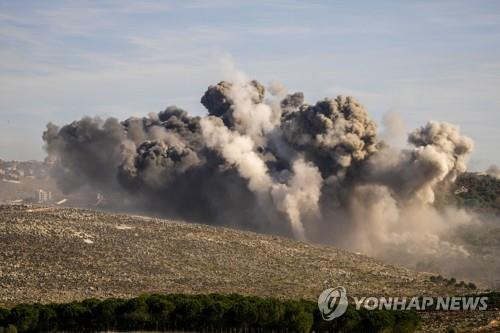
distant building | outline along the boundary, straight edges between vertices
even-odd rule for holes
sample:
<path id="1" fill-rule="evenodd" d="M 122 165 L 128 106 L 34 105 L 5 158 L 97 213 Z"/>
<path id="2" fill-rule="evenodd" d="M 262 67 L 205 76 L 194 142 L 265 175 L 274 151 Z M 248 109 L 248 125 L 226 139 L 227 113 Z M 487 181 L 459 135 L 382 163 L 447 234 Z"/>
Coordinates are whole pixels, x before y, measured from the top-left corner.
<path id="1" fill-rule="evenodd" d="M 104 199 L 104 197 L 101 193 L 97 193 L 97 197 L 96 195 L 97 202 L 96 200 L 95 206 L 97 206 L 103 203 Z"/>
<path id="2" fill-rule="evenodd" d="M 11 172 L 6 173 L 4 176 L 5 180 L 12 181 L 20 181 L 20 178 L 18 174 L 11 171 Z"/>
<path id="3" fill-rule="evenodd" d="M 41 189 L 39 189 L 36 194 L 36 196 L 38 199 L 38 203 L 42 204 L 43 203 L 51 202 L 52 200 L 52 193 L 49 191 L 45 191 Z"/>
<path id="4" fill-rule="evenodd" d="M 455 194 L 467 193 L 468 191 L 468 190 L 465 186 L 461 186 L 460 188 L 455 190 L 454 193 Z"/>

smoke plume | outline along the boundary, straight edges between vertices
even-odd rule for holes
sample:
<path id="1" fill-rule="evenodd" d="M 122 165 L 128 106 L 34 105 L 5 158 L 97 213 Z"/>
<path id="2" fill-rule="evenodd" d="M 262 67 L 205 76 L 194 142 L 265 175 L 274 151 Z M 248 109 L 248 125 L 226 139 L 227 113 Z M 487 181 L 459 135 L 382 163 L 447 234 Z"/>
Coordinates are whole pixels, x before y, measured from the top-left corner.
<path id="1" fill-rule="evenodd" d="M 435 208 L 435 192 L 451 184 L 466 168 L 466 162 L 474 143 L 451 124 L 431 121 L 408 135 L 408 149 L 395 149 L 378 138 L 376 125 L 369 117 L 364 107 L 352 97 L 326 98 L 313 104 L 306 103 L 302 92 L 289 93 L 283 85 L 275 82 L 270 86 L 271 95 L 266 97 L 264 85 L 241 77 L 233 82 L 223 81 L 208 88 L 201 100 L 208 112 L 206 116 L 194 117 L 174 106 L 142 118 L 114 119 L 85 118 L 60 127 L 49 123 L 43 136 L 48 154 L 57 161 L 54 171 L 60 186 L 66 192 L 76 191 L 84 185 L 113 198 L 115 207 L 202 223 L 228 226 L 282 235 L 302 240 L 334 244 L 370 255 L 413 266 L 427 258 L 440 258 L 442 265 L 471 256 L 463 246 L 447 240 L 446 235 L 456 227 L 480 223 L 475 216 L 451 207 Z"/>
<path id="2" fill-rule="evenodd" d="M 493 164 L 486 170 L 486 174 L 496 178 L 499 179 L 500 179 L 500 169 L 497 165 Z"/>

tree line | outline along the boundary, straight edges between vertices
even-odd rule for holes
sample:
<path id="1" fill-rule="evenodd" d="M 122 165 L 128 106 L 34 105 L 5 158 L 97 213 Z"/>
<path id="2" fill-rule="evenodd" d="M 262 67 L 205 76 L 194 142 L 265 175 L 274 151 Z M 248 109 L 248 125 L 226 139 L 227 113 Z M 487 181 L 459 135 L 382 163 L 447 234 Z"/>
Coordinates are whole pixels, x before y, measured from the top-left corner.
<path id="1" fill-rule="evenodd" d="M 273 298 L 263 298 L 251 296 L 211 294 L 205 295 L 170 294 L 147 294 L 131 299 L 112 298 L 103 300 L 87 299 L 79 302 L 42 304 L 20 304 L 9 309 L 0 307 L 0 333 L 71 331 L 87 332 L 108 331 L 193 331 L 216 332 L 316 332 L 413 332 L 419 325 L 420 319 L 416 312 L 377 310 L 373 311 L 357 310 L 351 304 L 343 316 L 332 321 L 323 320 L 315 302 L 304 300 L 284 300 Z"/>

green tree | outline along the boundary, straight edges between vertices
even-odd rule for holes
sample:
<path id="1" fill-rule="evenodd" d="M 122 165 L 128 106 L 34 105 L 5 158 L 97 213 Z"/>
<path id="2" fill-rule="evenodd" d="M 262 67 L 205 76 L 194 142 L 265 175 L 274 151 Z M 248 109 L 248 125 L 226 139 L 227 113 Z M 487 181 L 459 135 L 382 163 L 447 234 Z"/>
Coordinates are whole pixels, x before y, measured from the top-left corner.
<path id="1" fill-rule="evenodd" d="M 413 332 L 420 327 L 420 318 L 418 314 L 414 311 L 394 311 L 395 320 L 394 331 L 396 333 L 408 333 Z"/>
<path id="2" fill-rule="evenodd" d="M 307 309 L 302 302 L 292 301 L 285 301 L 285 321 L 289 329 L 295 332 L 310 332 L 313 325 L 313 314 L 309 311 Z"/>
<path id="3" fill-rule="evenodd" d="M 7 309 L 0 307 L 0 326 L 4 327 L 7 326 L 7 320 L 10 314 L 10 311 Z"/>
<path id="4" fill-rule="evenodd" d="M 87 322 L 85 319 L 90 317 L 90 311 L 84 306 L 82 304 L 77 302 L 71 303 L 58 305 L 56 309 L 58 318 L 59 325 L 58 325 L 60 329 L 73 331 L 78 330 L 82 330 L 87 327 L 90 326 L 90 322 Z"/>
<path id="5" fill-rule="evenodd" d="M 37 330 L 39 331 L 46 332 L 51 331 L 56 329 L 58 324 L 58 316 L 56 311 L 53 305 L 39 305 L 38 307 L 39 317 Z"/>
<path id="6" fill-rule="evenodd" d="M 122 304 L 118 309 L 119 317 L 119 326 L 126 330 L 138 329 L 143 330 L 148 324 L 150 320 L 149 309 L 145 299 L 145 295 L 140 297 L 131 299 Z"/>
<path id="7" fill-rule="evenodd" d="M 151 327 L 151 329 L 160 330 L 165 330 L 172 325 L 171 320 L 171 316 L 175 308 L 175 304 L 168 300 L 165 296 L 159 295 L 150 295 L 146 300 L 150 313 L 152 322 L 154 327 Z"/>
<path id="8" fill-rule="evenodd" d="M 202 310 L 201 302 L 198 297 L 179 295 L 176 298 L 176 306 L 173 315 L 175 325 L 177 329 L 192 330 L 198 328 L 201 324 L 201 319 L 200 315 Z"/>
<path id="9" fill-rule="evenodd" d="M 204 322 L 204 326 L 211 329 L 218 328 L 224 328 L 225 324 L 226 313 L 228 312 L 232 305 L 229 299 L 220 296 L 215 294 L 211 294 L 204 298 L 202 303 L 203 309 L 201 314 Z"/>
<path id="10" fill-rule="evenodd" d="M 280 328 L 280 322 L 284 319 L 285 313 L 285 309 L 283 303 L 276 299 L 265 299 L 260 302 L 257 310 L 258 312 L 258 322 L 261 327 L 268 330 L 276 330 Z"/>
<path id="11" fill-rule="evenodd" d="M 96 305 L 93 311 L 94 319 L 93 326 L 100 330 L 106 331 L 113 330 L 117 329 L 117 322 L 116 311 L 120 306 L 124 300 L 111 298 L 103 301 Z"/>
<path id="12" fill-rule="evenodd" d="M 391 332 L 395 324 L 395 320 L 394 315 L 391 311 L 384 310 L 380 311 L 379 309 L 374 311 L 363 311 L 364 318 L 362 322 L 363 332 L 382 332 L 385 330 Z"/>
<path id="13" fill-rule="evenodd" d="M 38 322 L 38 312 L 36 308 L 32 306 L 24 304 L 22 304 L 15 307 L 11 310 L 8 322 L 16 326 L 19 332 L 23 332 L 32 331 L 36 329 Z"/>

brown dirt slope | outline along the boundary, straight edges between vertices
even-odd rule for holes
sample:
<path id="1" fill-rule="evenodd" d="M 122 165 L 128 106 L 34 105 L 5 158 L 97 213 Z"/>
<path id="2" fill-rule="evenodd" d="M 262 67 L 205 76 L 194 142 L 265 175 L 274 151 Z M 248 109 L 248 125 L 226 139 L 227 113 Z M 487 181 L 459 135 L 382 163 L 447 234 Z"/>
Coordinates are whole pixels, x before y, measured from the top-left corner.
<path id="1" fill-rule="evenodd" d="M 175 222 L 157 219 L 65 208 L 37 209 L 27 206 L 0 206 L 0 303 L 7 304 L 38 301 L 66 301 L 91 297 L 131 296 L 146 292 L 178 292 L 197 293 L 218 292 L 294 298 L 300 297 L 314 299 L 325 287 L 343 285 L 350 295 L 440 295 L 461 292 L 456 288 L 430 282 L 428 274 L 384 264 L 374 259 L 330 247 L 313 245 L 277 237 L 208 226 Z"/>

